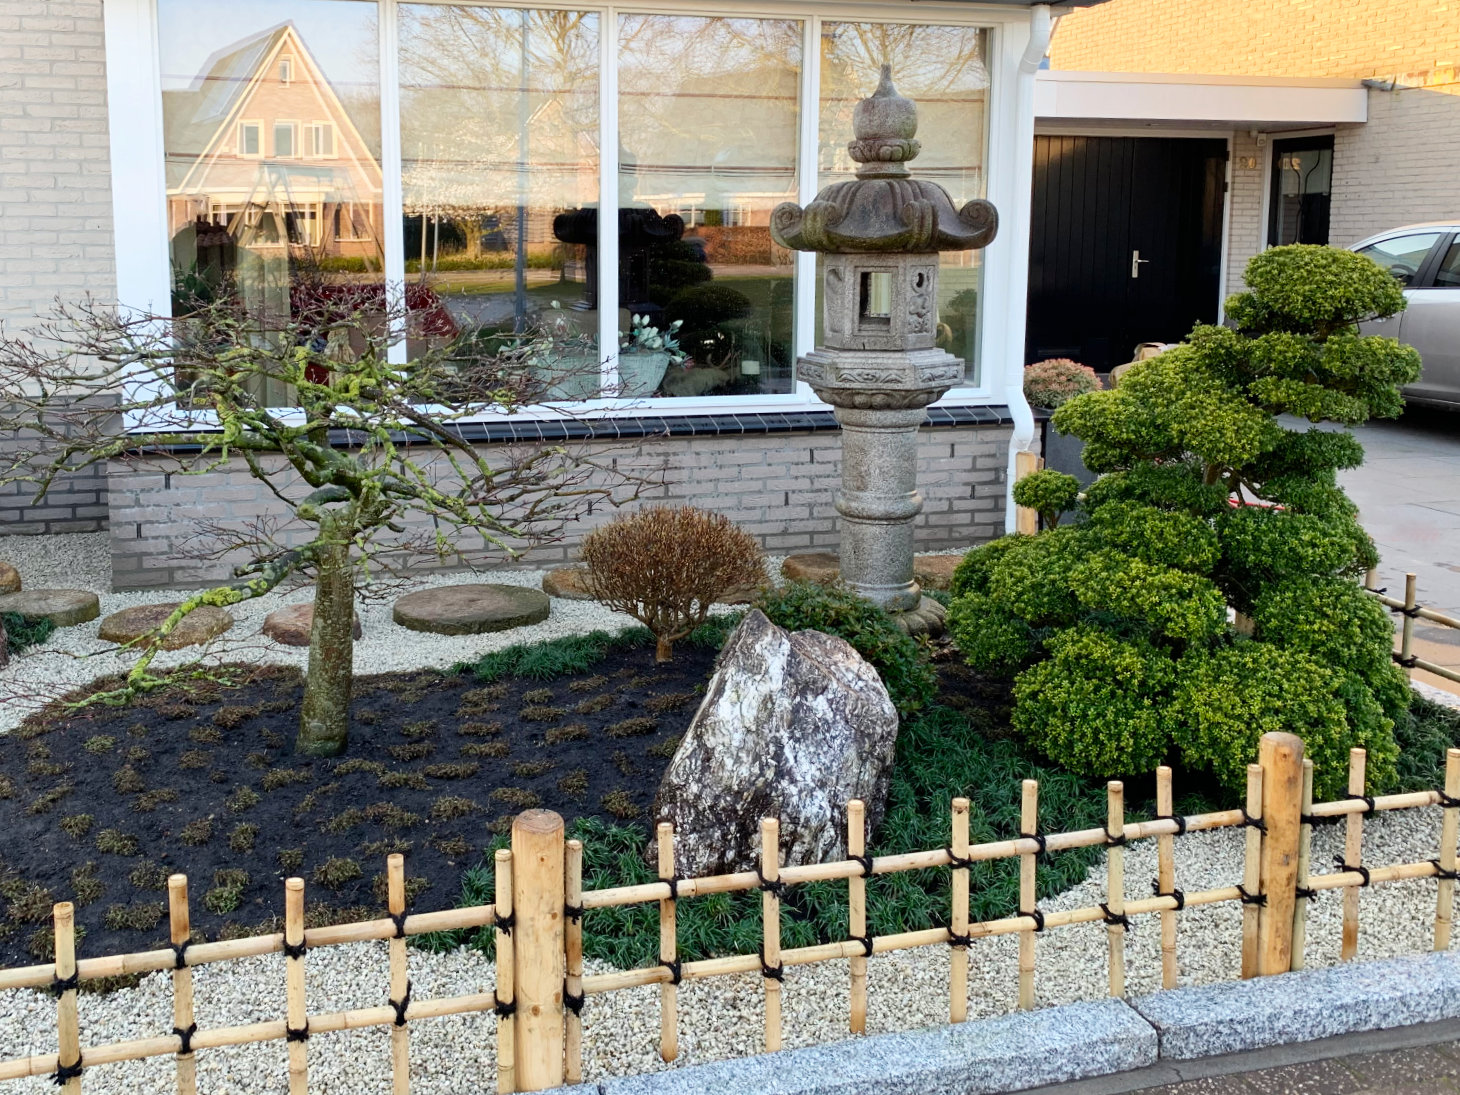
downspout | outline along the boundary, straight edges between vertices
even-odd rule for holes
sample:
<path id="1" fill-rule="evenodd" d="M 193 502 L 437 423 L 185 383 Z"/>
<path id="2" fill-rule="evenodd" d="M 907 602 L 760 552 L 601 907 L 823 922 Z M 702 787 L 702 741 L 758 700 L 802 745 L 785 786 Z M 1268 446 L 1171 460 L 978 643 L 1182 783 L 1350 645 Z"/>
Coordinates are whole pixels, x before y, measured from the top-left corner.
<path id="1" fill-rule="evenodd" d="M 1018 63 L 1015 92 L 1015 133 L 1013 146 L 1016 151 L 1014 192 L 1020 205 L 1011 219 L 1011 284 L 1026 286 L 1011 318 L 1004 380 L 1006 401 L 1013 419 L 1013 428 L 1008 457 L 1005 525 L 1007 534 L 1015 531 L 1016 513 L 1012 497 L 1017 453 L 1033 448 L 1035 425 L 1033 415 L 1022 389 L 1022 364 L 1027 314 L 1036 74 L 1048 50 L 1055 25 L 1050 4 L 1036 4 L 1030 8 L 1030 39 Z"/>

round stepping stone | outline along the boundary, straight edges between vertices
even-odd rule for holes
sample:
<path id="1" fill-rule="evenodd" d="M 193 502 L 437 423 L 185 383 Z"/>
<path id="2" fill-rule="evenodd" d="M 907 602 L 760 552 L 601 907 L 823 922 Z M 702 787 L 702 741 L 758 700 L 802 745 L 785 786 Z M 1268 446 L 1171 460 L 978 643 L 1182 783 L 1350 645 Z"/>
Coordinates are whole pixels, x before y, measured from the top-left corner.
<path id="1" fill-rule="evenodd" d="M 123 644 L 135 642 L 157 629 L 178 606 L 179 602 L 134 606 L 107 616 L 101 623 L 98 635 L 102 640 Z M 166 637 L 161 644 L 162 649 L 169 650 L 204 644 L 231 628 L 235 622 L 233 616 L 225 610 L 217 607 L 204 605 L 190 611 Z"/>
<path id="2" fill-rule="evenodd" d="M 583 566 L 568 566 L 549 570 L 544 576 L 541 584 L 542 590 L 550 596 L 563 599 L 584 601 L 593 599 L 587 588 L 587 568 Z"/>
<path id="3" fill-rule="evenodd" d="M 954 571 L 964 557 L 960 555 L 916 555 L 914 561 L 914 578 L 923 588 L 944 591 L 949 590 Z"/>
<path id="4" fill-rule="evenodd" d="M 502 584 L 465 584 L 428 588 L 399 598 L 392 609 L 395 623 L 412 630 L 448 635 L 474 634 L 506 630 L 542 622 L 549 617 L 551 601 L 545 593 L 519 586 Z"/>
<path id="5" fill-rule="evenodd" d="M 16 569 L 8 563 L 0 562 L 0 595 L 12 593 L 20 591 L 22 587 L 21 577 Z"/>
<path id="6" fill-rule="evenodd" d="M 794 581 L 807 581 L 819 583 L 828 583 L 836 581 L 839 576 L 839 557 L 835 553 L 819 552 L 792 555 L 787 557 L 782 564 L 781 571 L 784 577 Z"/>
<path id="7" fill-rule="evenodd" d="M 72 626 L 96 619 L 100 614 L 99 595 L 88 591 L 65 589 L 38 589 L 0 595 L 0 613 L 20 614 L 28 623 L 47 618 L 56 627 Z"/>
<path id="8" fill-rule="evenodd" d="M 284 607 L 271 613 L 265 618 L 261 630 L 264 635 L 284 645 L 306 647 L 310 644 L 314 610 L 314 602 L 303 602 Z M 353 637 L 358 640 L 362 635 L 362 629 L 358 614 L 353 619 Z"/>

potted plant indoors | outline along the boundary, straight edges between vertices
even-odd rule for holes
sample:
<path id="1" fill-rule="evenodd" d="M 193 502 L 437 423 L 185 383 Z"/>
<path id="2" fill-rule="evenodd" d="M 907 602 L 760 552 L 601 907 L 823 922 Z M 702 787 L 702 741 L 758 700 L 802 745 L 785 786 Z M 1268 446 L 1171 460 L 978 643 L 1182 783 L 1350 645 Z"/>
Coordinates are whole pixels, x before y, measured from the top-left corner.
<path id="1" fill-rule="evenodd" d="M 1077 396 L 1102 389 L 1102 385 L 1094 370 L 1069 359 L 1055 358 L 1029 365 L 1024 370 L 1023 391 L 1031 407 L 1051 412 Z M 1096 476 L 1085 467 L 1082 458 L 1084 443 L 1078 437 L 1059 433 L 1046 418 L 1044 426 L 1044 458 L 1046 467 L 1074 476 L 1083 488 L 1093 482 Z"/>
<path id="2" fill-rule="evenodd" d="M 653 395 L 660 386 L 671 363 L 678 364 L 687 358 L 676 339 L 683 321 L 676 320 L 663 330 L 651 324 L 649 315 L 633 314 L 629 332 L 621 332 L 618 361 L 619 395 L 625 398 L 643 398 Z"/>

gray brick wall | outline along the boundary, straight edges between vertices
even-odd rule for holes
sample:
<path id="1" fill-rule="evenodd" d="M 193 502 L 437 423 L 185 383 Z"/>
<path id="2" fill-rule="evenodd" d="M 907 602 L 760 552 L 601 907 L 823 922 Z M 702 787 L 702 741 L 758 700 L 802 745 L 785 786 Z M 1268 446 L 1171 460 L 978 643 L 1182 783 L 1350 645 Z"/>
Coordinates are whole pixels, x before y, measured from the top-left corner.
<path id="1" fill-rule="evenodd" d="M 1243 275 L 1247 262 L 1264 247 L 1264 227 L 1262 221 L 1262 210 L 1266 176 L 1264 171 L 1266 147 L 1260 146 L 1252 135 L 1246 130 L 1234 133 L 1231 144 L 1228 239 L 1228 260 L 1225 293 L 1229 295 L 1243 290 Z"/>
<path id="2" fill-rule="evenodd" d="M 838 434 L 830 433 L 671 438 L 618 449 L 619 459 L 643 466 L 667 464 L 667 485 L 648 492 L 645 501 L 695 504 L 727 515 L 758 537 L 769 553 L 833 549 L 840 543 L 832 497 L 840 476 Z M 198 520 L 238 523 L 281 513 L 277 500 L 238 463 L 196 475 L 166 474 L 152 467 L 115 463 L 111 466 L 109 503 L 114 589 L 203 585 L 224 577 L 241 556 L 205 561 L 185 556 L 198 542 Z M 915 538 L 921 551 L 957 547 L 1002 536 L 1009 427 L 924 428 L 920 439 L 919 482 L 925 502 Z M 573 559 L 579 538 L 613 514 L 612 508 L 603 505 L 571 528 L 561 541 L 534 548 L 521 561 L 527 566 L 551 566 Z M 501 557 L 475 551 L 468 558 L 500 565 Z M 281 539 L 294 540 L 305 530 L 285 528 Z M 287 477 L 278 482 L 287 491 Z"/>

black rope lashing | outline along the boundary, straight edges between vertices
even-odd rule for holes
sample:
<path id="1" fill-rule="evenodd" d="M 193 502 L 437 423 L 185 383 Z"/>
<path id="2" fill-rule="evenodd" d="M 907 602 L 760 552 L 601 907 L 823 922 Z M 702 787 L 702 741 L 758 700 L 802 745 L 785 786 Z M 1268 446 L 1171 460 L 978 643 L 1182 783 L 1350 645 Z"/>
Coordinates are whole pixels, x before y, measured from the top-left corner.
<path id="1" fill-rule="evenodd" d="M 1335 866 L 1344 872 L 1358 873 L 1362 880 L 1359 884 L 1360 888 L 1369 887 L 1371 880 L 1369 869 L 1361 865 L 1348 864 L 1341 855 L 1335 855 L 1334 860 Z"/>
<path id="2" fill-rule="evenodd" d="M 759 888 L 764 892 L 769 892 L 779 899 L 783 895 L 786 887 L 784 882 L 779 879 L 768 879 L 764 874 L 761 867 L 757 865 L 756 872 L 759 882 Z"/>
<path id="3" fill-rule="evenodd" d="M 1160 889 L 1159 879 L 1153 879 L 1151 885 L 1154 896 L 1159 897 L 1170 897 L 1175 899 L 1174 911 L 1182 911 L 1185 906 L 1185 898 L 1184 891 L 1174 887 L 1169 891 L 1164 891 Z"/>
<path id="4" fill-rule="evenodd" d="M 408 979 L 403 997 L 398 1001 L 392 998 L 388 1000 L 388 1004 L 395 1012 L 394 1025 L 398 1027 L 404 1027 L 407 1022 L 406 1014 L 411 1002 L 412 988 L 412 982 Z"/>
<path id="5" fill-rule="evenodd" d="M 180 1047 L 177 1055 L 181 1056 L 188 1055 L 193 1053 L 191 1042 L 198 1029 L 195 1021 L 185 1028 L 175 1026 L 171 1032 L 180 1039 Z"/>
<path id="6" fill-rule="evenodd" d="M 1317 897 L 1319 891 L 1308 887 L 1298 886 L 1295 889 L 1295 894 L 1298 899 L 1312 899 Z"/>
<path id="7" fill-rule="evenodd" d="M 586 997 L 584 993 L 573 994 L 566 988 L 566 980 L 563 992 L 564 1008 L 576 1016 L 580 1016 L 585 1003 Z"/>
<path id="8" fill-rule="evenodd" d="M 512 1017 L 516 1011 L 516 1004 L 515 1000 L 502 1001 L 498 997 L 494 1003 L 493 1010 L 500 1020 Z"/>
<path id="9" fill-rule="evenodd" d="M 1375 799 L 1371 796 L 1353 793 L 1345 794 L 1345 800 L 1362 801 L 1365 805 L 1365 810 L 1362 812 L 1366 814 L 1375 812 Z"/>
<path id="10" fill-rule="evenodd" d="M 1032 919 L 1035 923 L 1033 931 L 1037 933 L 1045 931 L 1045 920 L 1044 913 L 1037 907 L 1031 910 L 1021 910 L 1019 914 L 1022 917 L 1026 917 Z"/>
<path id="11" fill-rule="evenodd" d="M 1449 796 L 1444 790 L 1438 790 L 1437 793 L 1440 805 L 1445 808 L 1460 808 L 1460 797 Z"/>
<path id="12" fill-rule="evenodd" d="M 1460 879 L 1460 871 L 1444 868 L 1438 859 L 1432 859 L 1428 861 L 1433 865 L 1436 879 L 1456 881 Z"/>
<path id="13" fill-rule="evenodd" d="M 772 968 L 766 961 L 763 943 L 758 951 L 762 975 L 765 978 L 775 980 L 779 982 L 784 980 L 784 964 L 779 962 Z"/>
<path id="14" fill-rule="evenodd" d="M 53 978 L 48 990 L 58 997 L 66 992 L 78 989 L 79 985 L 79 974 L 74 972 L 66 978 Z"/>
<path id="15" fill-rule="evenodd" d="M 58 1067 L 50 1076 L 51 1081 L 58 1086 L 63 1086 L 71 1079 L 80 1077 L 83 1071 L 82 1058 L 79 1054 L 76 1061 L 70 1065 L 61 1065 L 58 1058 Z"/>
<path id="16" fill-rule="evenodd" d="M 678 886 L 681 879 L 679 876 L 658 879 L 659 881 L 666 885 L 669 890 L 668 900 L 677 902 L 679 898 Z"/>
<path id="17" fill-rule="evenodd" d="M 851 941 L 859 943 L 863 949 L 863 956 L 868 957 L 872 956 L 874 952 L 874 936 L 869 932 L 861 936 L 853 936 L 849 937 Z"/>
<path id="18" fill-rule="evenodd" d="M 174 953 L 174 970 L 181 970 L 187 967 L 186 953 L 191 944 L 191 939 L 178 943 L 169 944 Z"/>
<path id="19" fill-rule="evenodd" d="M 1264 820 L 1251 814 L 1244 805 L 1241 812 L 1243 819 L 1243 826 L 1256 829 L 1261 833 L 1266 834 L 1267 830 Z"/>
<path id="20" fill-rule="evenodd" d="M 1185 816 L 1172 814 L 1166 815 L 1157 814 L 1154 820 L 1161 821 L 1171 821 L 1176 823 L 1176 832 L 1172 835 L 1179 836 L 1186 835 L 1187 831 L 1187 820 Z"/>
<path id="21" fill-rule="evenodd" d="M 949 945 L 954 948 L 965 948 L 971 945 L 972 937 L 968 934 L 964 933 L 962 934 L 954 932 L 951 927 L 947 929 L 949 933 Z"/>
<path id="22" fill-rule="evenodd" d="M 872 857 L 865 855 L 855 855 L 848 853 L 848 860 L 854 862 L 858 863 L 861 868 L 861 877 L 866 878 L 871 876 L 873 872 L 873 862 Z"/>
<path id="23" fill-rule="evenodd" d="M 515 910 L 505 916 L 503 916 L 494 910 L 494 928 L 499 931 L 510 936 L 515 925 Z"/>
<path id="24" fill-rule="evenodd" d="M 310 1032 L 307 1020 L 305 1024 L 302 1028 L 294 1028 L 286 1026 L 286 1038 L 289 1043 L 299 1042 L 307 1042 L 310 1037 Z"/>
<path id="25" fill-rule="evenodd" d="M 1336 824 L 1343 819 L 1339 816 L 1315 816 L 1312 814 L 1300 814 L 1300 823 L 1313 827 Z"/>
<path id="26" fill-rule="evenodd" d="M 1372 594 L 1381 595 L 1388 592 L 1388 587 L 1373 588 L 1374 587 L 1363 586 L 1362 589 Z"/>
<path id="27" fill-rule="evenodd" d="M 1415 668 L 1418 663 L 1418 659 L 1416 655 L 1411 654 L 1407 656 L 1395 651 L 1392 655 L 1393 661 L 1400 666 L 1407 669 Z"/>
<path id="28" fill-rule="evenodd" d="M 671 978 L 668 984 L 676 986 L 680 984 L 682 980 L 682 962 L 678 959 L 670 961 L 662 959 L 659 965 L 669 970 L 671 975 Z"/>
<path id="29" fill-rule="evenodd" d="M 1237 888 L 1239 892 L 1240 901 L 1244 905 L 1263 907 L 1267 905 L 1267 894 L 1255 894 L 1250 892 L 1242 885 L 1238 885 Z"/>
<path id="30" fill-rule="evenodd" d="M 307 944 L 302 941 L 296 944 L 290 944 L 286 942 L 283 946 L 283 952 L 288 959 L 303 959 L 307 951 Z"/>
<path id="31" fill-rule="evenodd" d="M 1390 611 L 1393 613 L 1404 616 L 1411 619 L 1415 619 L 1420 617 L 1424 606 L 1416 604 L 1412 606 L 1391 606 Z"/>
<path id="32" fill-rule="evenodd" d="M 406 938 L 405 922 L 408 914 L 404 911 L 399 913 L 389 914 L 389 919 L 393 922 L 395 929 L 393 938 L 400 939 Z"/>
<path id="33" fill-rule="evenodd" d="M 1111 910 L 1108 904 L 1103 901 L 1100 905 L 1103 915 L 1104 923 L 1108 926 L 1120 926 L 1128 933 L 1131 929 L 1131 923 L 1129 917 L 1123 913 L 1117 913 Z"/>
<path id="34" fill-rule="evenodd" d="M 1104 842 L 1106 847 L 1121 847 L 1128 844 L 1128 836 L 1123 832 L 1119 834 L 1113 834 L 1107 829 L 1105 832 L 1105 840 Z"/>
<path id="35" fill-rule="evenodd" d="M 972 866 L 974 861 L 965 855 L 961 855 L 955 852 L 951 845 L 945 847 L 944 851 L 949 856 L 951 869 L 967 869 Z"/>
<path id="36" fill-rule="evenodd" d="M 576 924 L 580 923 L 584 914 L 584 908 L 581 904 L 577 905 L 565 904 L 564 909 L 565 920 L 569 923 Z"/>
<path id="37" fill-rule="evenodd" d="M 1046 856 L 1048 852 L 1046 835 L 1037 831 L 1025 833 L 1021 831 L 1020 838 L 1025 839 L 1034 840 L 1038 846 L 1037 850 L 1034 854 L 1037 856 Z"/>

